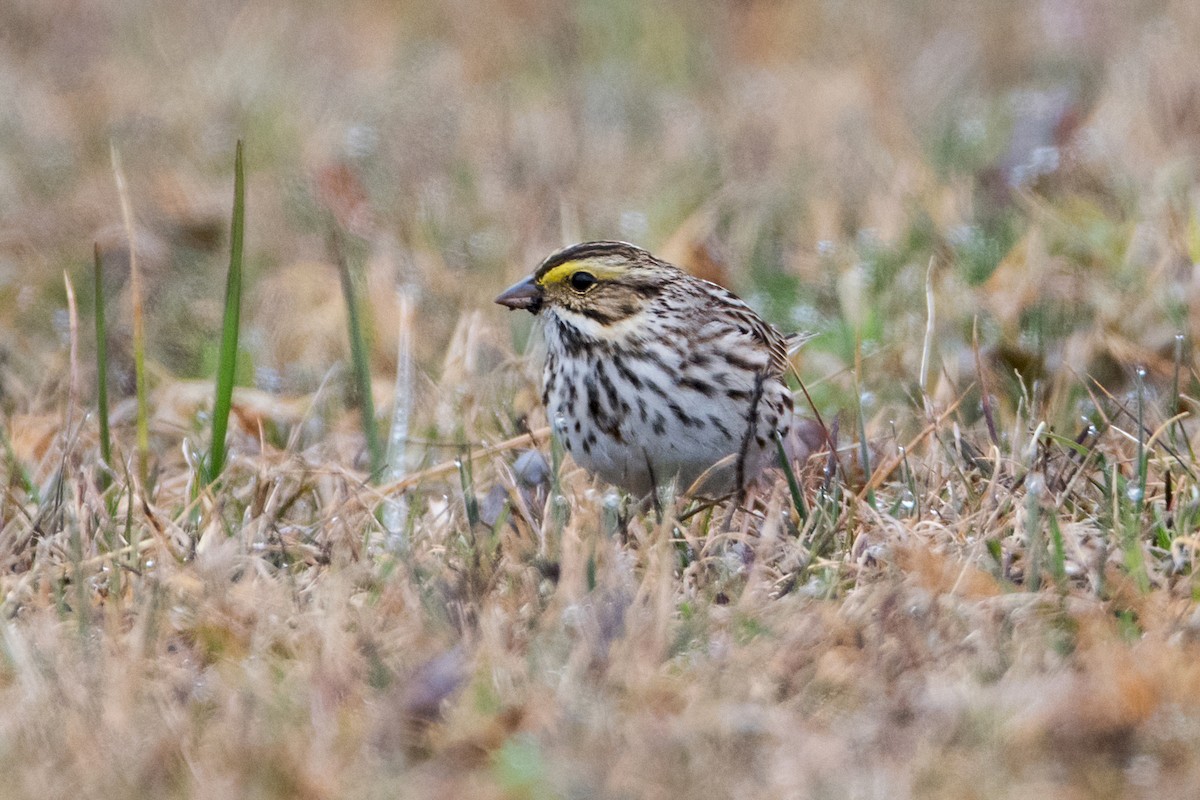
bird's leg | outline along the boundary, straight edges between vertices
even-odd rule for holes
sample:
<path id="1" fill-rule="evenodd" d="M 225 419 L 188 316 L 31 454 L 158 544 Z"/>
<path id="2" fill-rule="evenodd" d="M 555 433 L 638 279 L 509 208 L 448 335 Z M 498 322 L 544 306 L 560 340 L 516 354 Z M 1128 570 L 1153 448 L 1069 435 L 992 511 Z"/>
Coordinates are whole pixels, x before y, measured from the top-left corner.
<path id="1" fill-rule="evenodd" d="M 723 531 L 728 532 L 730 528 L 735 510 L 744 503 L 748 491 L 746 471 L 746 464 L 749 454 L 751 444 L 757 436 L 758 420 L 758 406 L 762 398 L 766 374 L 762 372 L 757 372 L 755 378 L 754 388 L 749 408 L 746 430 L 739 451 L 735 469 L 735 484 L 730 507 L 723 524 Z"/>
<path id="2" fill-rule="evenodd" d="M 659 484 L 648 452 L 643 449 L 643 457 L 645 458 L 647 471 L 652 489 L 650 494 L 655 510 L 657 523 L 661 525 L 663 518 L 661 499 L 659 493 Z"/>

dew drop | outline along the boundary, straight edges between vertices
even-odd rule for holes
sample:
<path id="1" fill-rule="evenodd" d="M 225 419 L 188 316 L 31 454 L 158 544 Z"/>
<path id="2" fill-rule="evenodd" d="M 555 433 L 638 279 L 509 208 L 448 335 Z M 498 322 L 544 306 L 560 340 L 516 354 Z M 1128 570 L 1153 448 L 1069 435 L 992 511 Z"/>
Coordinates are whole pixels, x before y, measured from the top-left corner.
<path id="1" fill-rule="evenodd" d="M 1126 494 L 1128 498 L 1131 502 L 1140 502 L 1143 498 L 1143 492 L 1140 486 L 1132 485 L 1127 489 Z"/>
<path id="2" fill-rule="evenodd" d="M 1026 490 L 1028 495 L 1035 498 L 1040 497 L 1045 490 L 1045 482 L 1042 475 L 1034 473 L 1029 475 L 1026 482 Z"/>
<path id="3" fill-rule="evenodd" d="M 903 509 L 907 511 L 911 511 L 916 507 L 915 498 L 911 491 L 906 490 L 901 497 L 899 505 Z"/>

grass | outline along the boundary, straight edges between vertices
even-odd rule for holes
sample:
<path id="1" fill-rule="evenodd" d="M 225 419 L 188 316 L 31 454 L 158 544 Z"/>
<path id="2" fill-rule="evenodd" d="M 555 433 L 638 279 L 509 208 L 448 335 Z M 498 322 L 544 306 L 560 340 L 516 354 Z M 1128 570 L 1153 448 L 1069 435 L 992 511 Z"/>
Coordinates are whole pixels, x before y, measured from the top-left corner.
<path id="1" fill-rule="evenodd" d="M 243 276 L 243 258 L 245 219 L 245 199 L 243 143 L 239 140 L 236 147 L 234 171 L 235 185 L 230 237 L 231 250 L 222 323 L 221 341 L 212 418 L 212 439 L 203 471 L 205 483 L 211 483 L 219 477 L 225 462 L 226 435 L 232 404 L 232 396 L 236 377 Z M 98 336 L 97 347 L 101 343 Z"/>
<path id="2" fill-rule="evenodd" d="M 140 483 L 147 489 L 150 482 L 150 457 L 148 390 L 145 363 L 146 340 L 144 303 L 142 289 L 142 276 L 138 260 L 138 245 L 128 189 L 118 148 L 114 142 L 110 147 L 110 157 L 127 245 L 132 327 L 131 337 L 136 401 L 136 431 L 137 473 Z"/>
<path id="3" fill-rule="evenodd" d="M 103 269 L 99 246 L 94 247 L 93 275 L 95 338 L 97 374 L 96 383 L 96 399 L 99 445 L 99 454 L 104 467 L 99 478 L 101 489 L 107 488 L 109 481 L 109 471 L 113 463 L 109 416 L 106 317 L 107 312 L 104 299 L 103 284 Z"/>
<path id="4" fill-rule="evenodd" d="M 0 226 L 0 756 L 6 796 L 615 798 L 651 797 L 1188 798 L 1200 777 L 1200 669 L 1195 558 L 1200 526 L 1194 264 L 1200 248 L 1194 103 L 1200 14 L 1182 0 L 1096 6 L 1051 0 L 996 4 L 632 3 L 619 19 L 595 2 L 453 5 L 357 0 L 337 7 L 264 5 L 233 15 L 200 3 L 114 10 L 85 2 L 70 21 L 34 5 L 0 7 L 10 113 L 0 131 Z M 489 300 L 563 241 L 602 236 L 633 239 L 737 290 L 782 327 L 816 334 L 796 355 L 798 409 L 824 420 L 835 451 L 790 466 L 735 514 L 680 497 L 643 507 L 580 472 L 553 442 L 538 399 L 537 331 Z M 408 393 L 387 473 L 370 398 L 386 398 Z M 235 223 L 228 227 L 229 147 L 244 137 L 255 157 L 235 172 Z M 211 491 L 195 492 L 196 454 L 210 449 Z"/>

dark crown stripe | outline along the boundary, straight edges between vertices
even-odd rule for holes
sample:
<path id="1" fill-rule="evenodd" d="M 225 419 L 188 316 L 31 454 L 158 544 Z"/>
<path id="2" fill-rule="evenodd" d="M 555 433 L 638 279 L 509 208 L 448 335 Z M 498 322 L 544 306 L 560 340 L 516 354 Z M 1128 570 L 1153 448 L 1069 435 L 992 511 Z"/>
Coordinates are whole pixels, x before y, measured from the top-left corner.
<path id="1" fill-rule="evenodd" d="M 540 277 L 552 269 L 566 262 L 604 256 L 618 255 L 630 260 L 640 260 L 650 258 L 650 253 L 629 243 L 614 241 L 595 241 L 581 243 L 567 247 L 552 254 L 545 259 L 535 273 L 535 278 Z"/>

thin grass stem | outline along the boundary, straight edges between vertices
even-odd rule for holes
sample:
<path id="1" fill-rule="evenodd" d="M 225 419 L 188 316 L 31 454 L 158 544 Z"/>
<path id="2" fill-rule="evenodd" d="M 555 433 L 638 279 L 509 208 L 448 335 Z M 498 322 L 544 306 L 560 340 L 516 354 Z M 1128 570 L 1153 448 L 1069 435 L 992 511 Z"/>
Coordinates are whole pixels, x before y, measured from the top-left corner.
<path id="1" fill-rule="evenodd" d="M 128 189 L 119 152 L 114 141 L 110 146 L 110 154 L 127 242 L 130 270 L 130 291 L 132 299 L 132 343 L 134 362 L 137 405 L 136 418 L 136 445 L 138 457 L 138 475 L 144 491 L 149 491 L 150 469 L 148 392 L 145 365 L 145 332 L 142 282 L 138 261 L 135 229 Z"/>
<path id="2" fill-rule="evenodd" d="M 99 426 L 100 450 L 103 466 L 99 476 L 99 485 L 102 492 L 110 485 L 112 472 L 112 457 L 108 397 L 108 364 L 106 310 L 104 293 L 103 266 L 98 242 L 94 247 L 93 275 L 94 283 L 94 310 L 97 366 L 97 417 Z"/>

